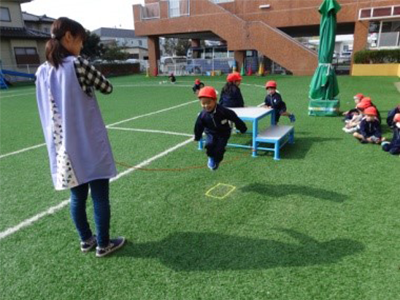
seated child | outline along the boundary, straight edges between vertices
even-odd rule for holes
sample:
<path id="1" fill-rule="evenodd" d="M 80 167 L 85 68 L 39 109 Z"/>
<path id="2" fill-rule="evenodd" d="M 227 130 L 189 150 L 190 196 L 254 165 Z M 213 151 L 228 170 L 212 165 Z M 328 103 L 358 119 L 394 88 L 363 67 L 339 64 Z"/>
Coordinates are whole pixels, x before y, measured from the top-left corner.
<path id="1" fill-rule="evenodd" d="M 395 126 L 395 122 L 393 120 L 395 115 L 400 113 L 400 105 L 397 105 L 396 107 L 388 112 L 388 116 L 386 120 L 387 123 L 390 128 L 394 128 Z"/>
<path id="2" fill-rule="evenodd" d="M 227 76 L 227 82 L 223 88 L 221 92 L 219 103 L 221 105 L 225 107 L 244 107 L 244 100 L 240 90 L 239 86 L 241 82 L 242 78 L 239 73 L 234 72 L 236 73 L 232 73 Z"/>
<path id="3" fill-rule="evenodd" d="M 357 112 L 354 112 L 353 115 L 352 119 L 347 121 L 345 127 L 342 129 L 347 133 L 353 133 L 357 131 L 361 122 L 364 117 L 363 113 L 365 109 L 372 106 L 372 102 L 370 98 L 369 97 L 365 97 L 356 105 Z"/>
<path id="4" fill-rule="evenodd" d="M 279 122 L 280 116 L 288 116 L 291 122 L 295 122 L 295 118 L 294 114 L 287 111 L 286 105 L 284 101 L 282 99 L 280 94 L 276 91 L 277 85 L 278 84 L 274 81 L 268 81 L 265 86 L 267 90 L 267 95 L 264 101 L 264 107 L 274 109 L 275 113 L 275 125 Z"/>
<path id="5" fill-rule="evenodd" d="M 361 143 L 373 143 L 380 144 L 384 139 L 381 134 L 381 126 L 379 121 L 377 117 L 377 111 L 374 106 L 370 106 L 364 110 L 365 117 L 364 117 L 359 126 L 359 130 L 353 134 L 354 137 L 360 140 Z"/>
<path id="6" fill-rule="evenodd" d="M 393 118 L 394 127 L 393 130 L 393 137 L 391 141 L 392 142 L 383 142 L 382 145 L 382 149 L 385 151 L 390 153 L 394 155 L 399 154 L 400 154 L 400 113 L 397 113 Z"/>
<path id="7" fill-rule="evenodd" d="M 350 121 L 352 118 L 354 113 L 358 113 L 357 107 L 353 109 L 349 110 L 343 113 L 344 119 L 345 122 Z M 360 93 L 358 93 L 353 97 L 356 107 L 360 101 L 364 98 L 364 95 Z"/>
<path id="8" fill-rule="evenodd" d="M 245 123 L 237 116 L 235 112 L 222 106 L 217 103 L 217 95 L 215 89 L 209 86 L 206 86 L 199 91 L 198 97 L 203 110 L 198 116 L 195 124 L 194 133 L 195 135 L 194 140 L 199 141 L 202 137 L 204 130 L 206 134 L 206 152 L 208 157 L 208 161 L 207 165 L 209 169 L 216 170 L 223 159 L 223 157 L 228 140 L 231 134 L 231 128 L 228 121 L 233 121 L 240 132 L 244 134 L 247 130 Z"/>
<path id="9" fill-rule="evenodd" d="M 199 80 L 201 79 L 196 79 L 195 82 L 194 86 L 192 88 L 193 92 L 197 95 L 198 95 L 200 89 L 204 87 L 204 83 Z"/>
<path id="10" fill-rule="evenodd" d="M 176 80 L 176 79 L 173 73 L 172 72 L 169 76 L 169 79 L 172 84 L 175 84 Z"/>

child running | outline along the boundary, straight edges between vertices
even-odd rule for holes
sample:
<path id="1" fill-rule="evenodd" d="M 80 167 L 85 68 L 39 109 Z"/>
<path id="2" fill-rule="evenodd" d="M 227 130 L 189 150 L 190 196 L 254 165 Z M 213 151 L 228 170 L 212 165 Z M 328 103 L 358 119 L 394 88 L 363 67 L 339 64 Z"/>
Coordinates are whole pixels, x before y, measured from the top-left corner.
<path id="1" fill-rule="evenodd" d="M 217 95 L 215 89 L 210 86 L 206 86 L 200 90 L 198 97 L 203 108 L 203 111 L 199 114 L 195 124 L 194 133 L 195 135 L 194 140 L 199 142 L 202 137 L 204 130 L 206 134 L 206 152 L 208 157 L 208 161 L 207 165 L 210 170 L 217 170 L 223 158 L 226 146 L 231 134 L 231 128 L 228 121 L 235 123 L 237 129 L 239 129 L 241 133 L 245 133 L 247 130 L 245 123 L 237 116 L 235 112 L 222 106 L 217 103 Z"/>
<path id="2" fill-rule="evenodd" d="M 203 88 L 205 86 L 203 82 L 202 83 L 200 79 L 196 79 L 193 87 L 192 88 L 193 91 L 197 96 L 201 88 Z"/>
<path id="3" fill-rule="evenodd" d="M 219 99 L 219 104 L 225 107 L 233 107 L 231 108 L 240 107 L 244 107 L 244 100 L 239 87 L 241 83 L 242 78 L 239 73 L 235 72 L 230 74 L 227 77 L 227 82 L 223 88 L 221 92 L 220 101 Z"/>
<path id="4" fill-rule="evenodd" d="M 264 101 L 264 107 L 273 109 L 275 113 L 275 125 L 279 122 L 280 116 L 288 116 L 290 120 L 290 122 L 295 122 L 295 118 L 294 114 L 287 111 L 286 105 L 281 96 L 277 91 L 277 85 L 276 81 L 268 81 L 265 86 L 267 90 L 267 95 Z"/>
<path id="5" fill-rule="evenodd" d="M 115 177 L 117 173 L 107 133 L 94 92 L 94 88 L 104 94 L 110 94 L 113 90 L 111 83 L 86 60 L 79 56 L 83 43 L 86 38 L 86 31 L 79 22 L 63 17 L 56 20 L 51 26 L 51 39 L 47 42 L 45 51 L 47 61 L 39 67 L 36 76 L 36 94 L 39 113 L 49 156 L 52 179 L 56 190 L 70 189 L 71 197 L 70 209 L 72 218 L 81 240 L 80 247 L 82 252 L 87 253 L 96 246 L 96 257 L 103 257 L 122 247 L 126 238 L 120 237 L 111 240 L 109 236 L 110 224 L 109 179 Z M 96 236 L 92 233 L 86 216 L 86 204 L 89 188 L 93 202 Z"/>

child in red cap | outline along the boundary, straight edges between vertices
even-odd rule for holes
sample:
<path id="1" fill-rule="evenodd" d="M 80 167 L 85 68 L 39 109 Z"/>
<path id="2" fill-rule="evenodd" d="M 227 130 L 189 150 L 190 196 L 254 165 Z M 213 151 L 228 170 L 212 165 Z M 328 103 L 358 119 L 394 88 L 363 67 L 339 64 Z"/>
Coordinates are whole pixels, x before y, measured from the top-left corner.
<path id="1" fill-rule="evenodd" d="M 193 91 L 197 96 L 201 88 L 203 88 L 205 86 L 203 82 L 202 83 L 200 79 L 196 79 L 193 87 L 192 88 Z"/>
<path id="2" fill-rule="evenodd" d="M 365 97 L 357 104 L 356 109 L 358 110 L 354 112 L 353 115 L 352 119 L 348 121 L 343 129 L 346 133 L 355 133 L 359 128 L 361 122 L 364 117 L 364 110 L 372 106 L 372 102 L 370 98 L 369 97 Z"/>
<path id="3" fill-rule="evenodd" d="M 169 76 L 169 79 L 172 84 L 175 84 L 176 82 L 176 78 L 172 72 Z"/>
<path id="4" fill-rule="evenodd" d="M 276 81 L 268 81 L 265 86 L 265 87 L 267 91 L 267 95 L 264 101 L 264 103 L 263 107 L 270 108 L 274 109 L 275 115 L 275 125 L 279 122 L 280 116 L 288 116 L 290 120 L 290 122 L 295 122 L 295 118 L 294 114 L 287 111 L 286 105 L 281 96 L 277 91 L 277 85 Z"/>
<path id="5" fill-rule="evenodd" d="M 219 99 L 219 104 L 225 107 L 244 107 L 244 100 L 239 87 L 241 83 L 242 78 L 239 73 L 235 72 L 227 75 L 227 82 L 223 88 L 221 92 L 220 101 Z"/>
<path id="6" fill-rule="evenodd" d="M 391 141 L 392 142 L 383 142 L 382 145 L 382 149 L 387 152 L 394 155 L 399 154 L 400 154 L 400 113 L 394 114 L 393 121 L 394 126 L 393 131 L 393 137 Z"/>
<path id="7" fill-rule="evenodd" d="M 388 116 L 386 120 L 387 123 L 390 128 L 395 128 L 394 116 L 400 113 L 400 104 L 393 109 L 388 112 Z"/>
<path id="8" fill-rule="evenodd" d="M 347 111 L 343 113 L 344 119 L 345 122 L 349 122 L 352 118 L 354 113 L 356 113 L 358 114 L 357 106 L 360 101 L 364 98 L 364 95 L 362 93 L 358 93 L 353 97 L 355 104 L 356 107 L 353 109 Z"/>
<path id="9" fill-rule="evenodd" d="M 204 130 L 206 134 L 206 151 L 208 158 L 207 166 L 212 170 L 216 170 L 223 159 L 225 148 L 230 137 L 232 129 L 229 123 L 230 120 L 235 123 L 236 127 L 241 133 L 245 133 L 247 130 L 245 123 L 237 116 L 235 112 L 218 104 L 217 103 L 217 95 L 215 89 L 210 86 L 206 86 L 199 91 L 198 97 L 203 110 L 198 116 L 195 124 L 194 133 L 195 135 L 194 140 L 199 141 L 202 137 Z"/>
<path id="10" fill-rule="evenodd" d="M 381 126 L 379 121 L 377 117 L 377 110 L 374 106 L 370 106 L 364 110 L 365 118 L 364 117 L 359 126 L 359 130 L 353 134 L 354 137 L 360 140 L 361 143 L 371 143 L 380 144 L 384 139 L 381 134 Z"/>

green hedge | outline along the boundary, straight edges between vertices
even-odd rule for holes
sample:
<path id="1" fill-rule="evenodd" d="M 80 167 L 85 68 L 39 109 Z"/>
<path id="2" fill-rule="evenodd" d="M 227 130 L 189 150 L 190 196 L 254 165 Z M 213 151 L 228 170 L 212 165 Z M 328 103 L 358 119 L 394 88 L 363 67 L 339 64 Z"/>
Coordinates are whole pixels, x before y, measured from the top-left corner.
<path id="1" fill-rule="evenodd" d="M 395 49 L 391 50 L 362 50 L 355 53 L 354 58 L 354 62 L 357 64 L 370 64 L 393 63 L 400 63 L 400 49 Z"/>

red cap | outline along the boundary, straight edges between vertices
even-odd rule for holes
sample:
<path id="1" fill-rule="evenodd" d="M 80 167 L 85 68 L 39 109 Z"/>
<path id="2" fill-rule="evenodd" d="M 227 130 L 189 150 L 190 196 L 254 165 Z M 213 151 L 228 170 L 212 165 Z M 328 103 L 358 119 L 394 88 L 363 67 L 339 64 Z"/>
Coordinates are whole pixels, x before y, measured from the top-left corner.
<path id="1" fill-rule="evenodd" d="M 364 110 L 364 114 L 373 116 L 377 116 L 377 110 L 374 106 L 370 106 L 368 107 Z"/>
<path id="2" fill-rule="evenodd" d="M 400 113 L 396 113 L 398 114 L 395 114 L 393 121 L 396 122 L 394 123 L 400 122 Z"/>
<path id="3" fill-rule="evenodd" d="M 234 73 L 228 74 L 227 78 L 227 82 L 231 82 L 240 81 L 242 80 L 242 78 L 239 73 L 235 72 Z"/>
<path id="4" fill-rule="evenodd" d="M 265 86 L 267 88 L 265 89 L 271 88 L 275 88 L 275 89 L 277 88 L 277 84 L 276 81 L 268 81 Z"/>
<path id="5" fill-rule="evenodd" d="M 360 109 L 365 109 L 371 106 L 372 106 L 372 102 L 370 98 L 368 97 L 363 98 L 357 105 L 357 108 Z"/>
<path id="6" fill-rule="evenodd" d="M 353 98 L 356 99 L 362 100 L 364 97 L 365 96 L 361 93 L 356 94 Z"/>
<path id="7" fill-rule="evenodd" d="M 217 96 L 216 92 L 214 88 L 210 86 L 206 86 L 199 90 L 198 98 L 210 98 L 214 100 L 217 100 Z"/>
<path id="8" fill-rule="evenodd" d="M 199 85 L 201 83 L 200 79 L 196 79 L 195 82 L 196 85 Z"/>

